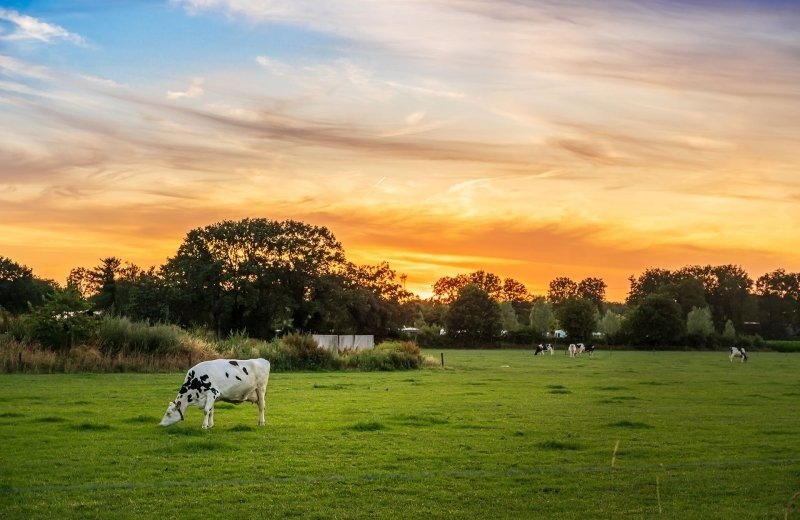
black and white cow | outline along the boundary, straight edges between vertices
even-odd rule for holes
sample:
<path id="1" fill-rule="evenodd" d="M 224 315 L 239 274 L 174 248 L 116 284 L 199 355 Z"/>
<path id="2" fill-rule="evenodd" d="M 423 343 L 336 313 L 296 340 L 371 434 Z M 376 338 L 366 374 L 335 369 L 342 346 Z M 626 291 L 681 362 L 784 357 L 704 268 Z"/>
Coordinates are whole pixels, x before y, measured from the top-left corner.
<path id="1" fill-rule="evenodd" d="M 265 396 L 270 370 L 270 361 L 260 359 L 234 360 L 221 359 L 201 362 L 193 367 L 187 372 L 185 380 L 175 400 L 170 403 L 159 425 L 168 426 L 184 419 L 184 413 L 191 404 L 203 409 L 205 417 L 201 428 L 211 428 L 214 424 L 214 405 L 217 400 L 237 404 L 247 401 L 259 404 L 259 425 L 263 426 L 265 422 L 264 414 Z"/>
<path id="2" fill-rule="evenodd" d="M 547 348 L 541 344 L 539 344 L 536 348 L 534 355 L 543 355 L 547 350 Z"/>
<path id="3" fill-rule="evenodd" d="M 594 344 L 589 344 L 584 347 L 584 351 L 589 353 L 589 357 L 593 357 L 593 354 L 595 350 L 595 348 Z"/>
<path id="4" fill-rule="evenodd" d="M 748 361 L 748 357 L 744 348 L 730 347 L 729 361 L 732 362 L 734 357 L 740 357 L 742 362 Z"/>

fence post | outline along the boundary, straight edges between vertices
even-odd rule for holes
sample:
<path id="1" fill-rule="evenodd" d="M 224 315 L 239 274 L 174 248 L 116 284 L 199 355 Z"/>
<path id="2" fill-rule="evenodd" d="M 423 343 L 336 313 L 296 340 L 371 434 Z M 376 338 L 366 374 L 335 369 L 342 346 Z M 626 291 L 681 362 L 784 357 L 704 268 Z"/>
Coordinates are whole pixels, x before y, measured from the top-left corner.
<path id="1" fill-rule="evenodd" d="M 441 366 L 444 367 L 445 365 L 444 356 L 443 352 L 439 354 L 441 354 Z"/>

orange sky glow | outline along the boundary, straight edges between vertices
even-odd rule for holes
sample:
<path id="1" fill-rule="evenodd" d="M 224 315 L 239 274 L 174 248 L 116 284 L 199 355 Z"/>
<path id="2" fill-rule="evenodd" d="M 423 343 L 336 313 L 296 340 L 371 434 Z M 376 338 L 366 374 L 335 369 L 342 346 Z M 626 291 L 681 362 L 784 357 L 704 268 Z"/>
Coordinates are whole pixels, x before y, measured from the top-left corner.
<path id="1" fill-rule="evenodd" d="M 604 278 L 609 301 L 625 300 L 629 278 L 651 267 L 674 268 L 695 264 L 738 264 L 754 278 L 779 267 L 800 272 L 800 41 L 800 12 L 788 2 L 534 2 L 433 0 L 429 2 L 251 2 L 243 0 L 177 0 L 161 3 L 120 2 L 80 8 L 0 8 L 0 255 L 31 267 L 36 275 L 63 282 L 71 268 L 96 266 L 103 257 L 116 256 L 145 268 L 172 257 L 188 231 L 223 220 L 250 217 L 293 219 L 328 227 L 342 243 L 349 261 L 370 265 L 385 261 L 407 277 L 407 289 L 426 297 L 439 277 L 484 270 L 523 282 L 533 294 L 544 294 L 555 276 Z M 161 32 L 147 40 L 143 15 L 159 19 Z M 204 37 L 219 43 L 212 48 L 201 44 Z"/>

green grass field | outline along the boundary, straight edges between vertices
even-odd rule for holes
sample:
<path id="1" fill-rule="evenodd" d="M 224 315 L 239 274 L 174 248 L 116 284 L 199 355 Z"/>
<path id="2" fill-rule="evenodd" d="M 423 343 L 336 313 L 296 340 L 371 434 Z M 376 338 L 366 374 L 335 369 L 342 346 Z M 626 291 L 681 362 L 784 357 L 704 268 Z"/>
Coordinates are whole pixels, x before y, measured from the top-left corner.
<path id="1" fill-rule="evenodd" d="M 599 352 L 592 358 L 569 359 L 560 351 L 554 356 L 534 357 L 530 351 L 444 351 L 446 367 L 387 373 L 273 373 L 267 395 L 267 427 L 258 428 L 256 406 L 219 404 L 214 430 L 201 431 L 202 413 L 197 409 L 188 410 L 186 421 L 167 429 L 156 425 L 182 382 L 183 374 L 0 375 L 0 518 L 224 518 L 674 518 L 729 519 L 800 518 L 800 511 L 788 505 L 800 488 L 800 355 L 753 352 L 748 363 L 729 363 L 726 353 Z"/>

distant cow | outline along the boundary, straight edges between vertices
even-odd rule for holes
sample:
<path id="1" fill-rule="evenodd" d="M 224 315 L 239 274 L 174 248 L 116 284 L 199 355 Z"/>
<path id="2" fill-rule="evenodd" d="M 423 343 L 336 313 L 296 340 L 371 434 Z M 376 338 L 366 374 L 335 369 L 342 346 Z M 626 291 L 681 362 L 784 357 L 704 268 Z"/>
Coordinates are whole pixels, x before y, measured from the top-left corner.
<path id="1" fill-rule="evenodd" d="M 594 344 L 589 344 L 584 347 L 584 350 L 589 353 L 589 357 L 593 357 L 593 354 L 595 350 L 595 348 Z"/>
<path id="2" fill-rule="evenodd" d="M 264 416 L 265 396 L 270 370 L 270 362 L 264 359 L 236 360 L 219 359 L 199 363 L 188 371 L 184 382 L 175 400 L 170 403 L 159 425 L 168 426 L 184 419 L 184 413 L 190 405 L 204 409 L 205 417 L 201 428 L 211 428 L 214 424 L 214 405 L 217 400 L 237 404 L 247 401 L 259 404 L 259 425 L 263 426 L 265 422 Z"/>
<path id="3" fill-rule="evenodd" d="M 536 347 L 536 349 L 533 355 L 538 355 L 542 354 L 543 355 L 546 353 L 551 353 L 549 354 L 553 356 L 554 350 L 551 344 L 544 345 L 540 344 Z"/>
<path id="4" fill-rule="evenodd" d="M 742 362 L 748 361 L 748 357 L 744 348 L 730 347 L 729 352 L 730 350 L 729 360 L 731 363 L 734 357 L 740 357 Z"/>
<path id="5" fill-rule="evenodd" d="M 570 344 L 567 349 L 567 351 L 568 355 L 572 358 L 576 357 L 578 354 L 578 346 L 575 344 Z"/>

